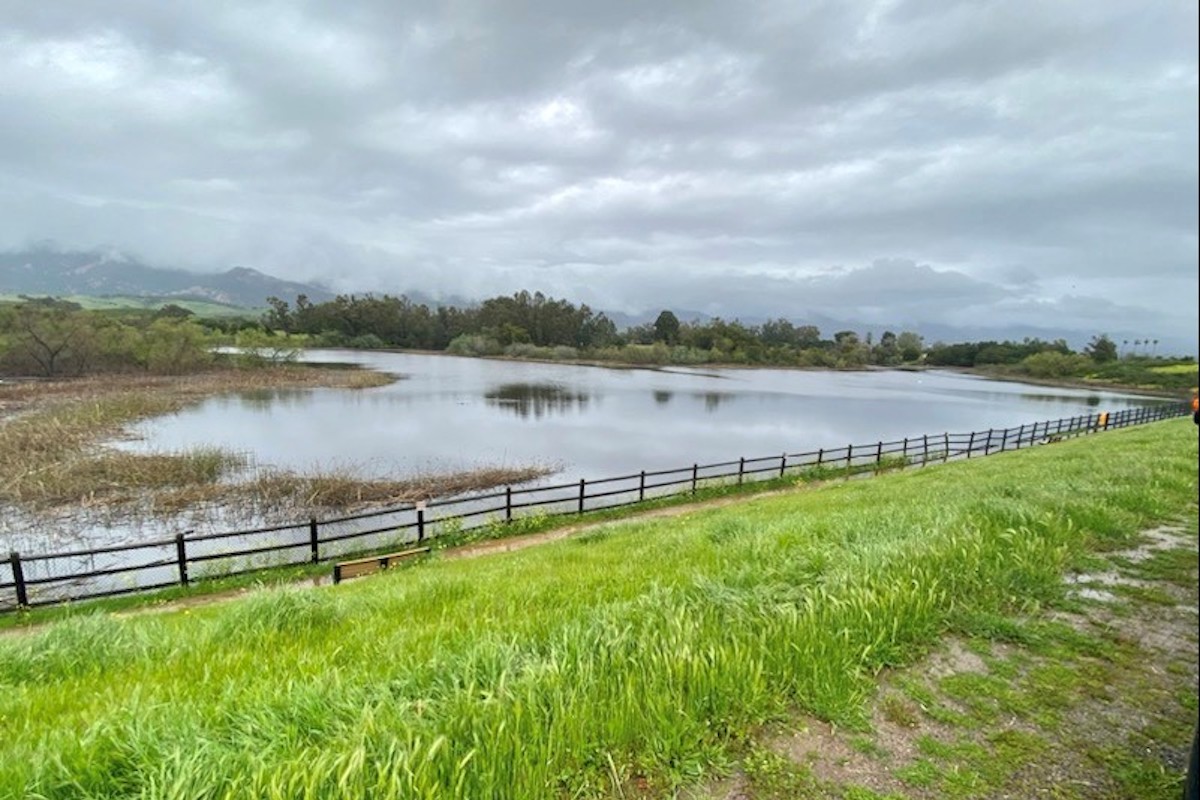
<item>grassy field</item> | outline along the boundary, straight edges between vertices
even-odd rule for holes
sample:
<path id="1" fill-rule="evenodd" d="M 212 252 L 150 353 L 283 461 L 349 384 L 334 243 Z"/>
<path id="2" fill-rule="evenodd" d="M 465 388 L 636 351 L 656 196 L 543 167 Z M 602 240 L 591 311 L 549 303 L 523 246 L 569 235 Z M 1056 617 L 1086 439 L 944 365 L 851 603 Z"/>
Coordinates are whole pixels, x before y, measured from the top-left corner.
<path id="1" fill-rule="evenodd" d="M 209 318 L 232 317 L 259 318 L 266 308 L 248 308 L 212 301 L 166 297 L 68 295 L 58 298 L 65 301 L 75 303 L 87 310 L 147 310 L 156 311 L 166 305 L 172 304 L 190 311 L 198 316 Z M 22 302 L 22 297 L 18 295 L 0 294 L 0 303 L 7 302 L 15 303 Z"/>
<path id="2" fill-rule="evenodd" d="M 1195 514 L 1197 437 L 1190 420 L 1180 419 L 1015 453 L 805 490 L 671 519 L 622 525 L 521 552 L 465 561 L 438 560 L 339 587 L 261 591 L 248 598 L 169 614 L 87 615 L 0 640 L 0 796 L 194 798 L 482 798 L 635 797 L 668 795 L 740 760 L 754 731 L 802 712 L 849 729 L 868 729 L 880 670 L 913 663 L 949 634 L 998 639 L 1012 634 L 1003 620 L 1069 604 L 1061 573 L 1131 542 L 1148 524 Z"/>

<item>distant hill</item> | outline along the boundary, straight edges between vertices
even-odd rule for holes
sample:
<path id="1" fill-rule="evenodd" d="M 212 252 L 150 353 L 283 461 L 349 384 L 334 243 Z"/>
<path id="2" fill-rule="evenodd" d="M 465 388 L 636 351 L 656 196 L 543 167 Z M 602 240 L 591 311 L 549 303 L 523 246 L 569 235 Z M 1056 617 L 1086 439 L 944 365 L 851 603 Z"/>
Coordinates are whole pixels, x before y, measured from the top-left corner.
<path id="1" fill-rule="evenodd" d="M 299 294 L 306 294 L 314 303 L 332 299 L 333 293 L 321 286 L 283 280 L 247 267 L 235 267 L 221 273 L 197 273 L 176 269 L 151 267 L 118 253 L 61 251 L 50 248 L 38 248 L 23 251 L 0 253 L 0 294 L 67 297 L 71 296 L 156 298 L 166 301 L 194 300 L 248 308 L 263 308 L 269 295 L 292 300 Z"/>
<path id="2" fill-rule="evenodd" d="M 169 304 L 184 308 L 199 317 L 208 318 L 235 317 L 257 317 L 267 310 L 262 307 L 249 307 L 220 303 L 213 301 L 174 297 L 111 295 L 100 296 L 82 295 L 52 295 L 57 299 L 77 304 L 83 309 L 100 311 L 123 310 L 143 310 L 156 311 Z M 27 295 L 0 293 L 0 303 L 18 303 L 28 297 L 41 297 L 45 294 Z"/>

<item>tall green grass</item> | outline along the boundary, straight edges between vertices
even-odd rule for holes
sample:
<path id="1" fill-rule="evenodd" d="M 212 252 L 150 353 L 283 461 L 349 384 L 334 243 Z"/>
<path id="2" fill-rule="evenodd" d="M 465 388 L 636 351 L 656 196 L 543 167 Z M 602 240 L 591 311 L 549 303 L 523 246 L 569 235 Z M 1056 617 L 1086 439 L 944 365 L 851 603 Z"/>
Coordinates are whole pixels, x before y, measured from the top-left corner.
<path id="1" fill-rule="evenodd" d="M 961 620 L 1016 610 L 1032 613 L 1061 597 L 1061 571 L 1090 549 L 1126 543 L 1144 525 L 1195 511 L 1197 438 L 1188 420 L 1174 420 L 1021 452 L 822 487 L 671 519 L 626 524 L 589 537 L 482 559 L 441 561 L 332 588 L 277 590 L 185 612 L 124 618 L 87 616 L 0 641 L 0 796 L 192 798 L 540 798 L 610 796 L 636 785 L 666 791 L 722 766 L 750 728 L 799 708 L 842 724 L 859 725 L 878 670 L 916 659 Z"/>

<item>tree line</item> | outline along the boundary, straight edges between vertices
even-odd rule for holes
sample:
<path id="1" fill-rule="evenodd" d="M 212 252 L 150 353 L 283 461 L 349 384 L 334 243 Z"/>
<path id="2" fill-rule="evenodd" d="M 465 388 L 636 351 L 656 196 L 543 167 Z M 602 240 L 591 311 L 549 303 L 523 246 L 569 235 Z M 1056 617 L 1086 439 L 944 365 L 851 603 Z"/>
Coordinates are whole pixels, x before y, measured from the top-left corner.
<path id="1" fill-rule="evenodd" d="M 846 329 L 824 339 L 818 328 L 777 318 L 756 326 L 719 318 L 682 322 L 669 310 L 662 311 L 654 322 L 621 329 L 603 313 L 537 292 L 520 291 L 512 295 L 492 297 L 471 308 L 429 307 L 402 296 L 346 295 L 315 305 L 301 294 L 293 304 L 272 296 L 263 323 L 272 331 L 309 336 L 318 345 L 369 348 L 387 347 L 446 351 L 466 355 L 498 355 L 631 361 L 637 363 L 733 363 L 836 367 L 852 367 L 872 364 L 892 366 L 920 359 L 924 345 L 919 334 L 909 331 L 883 333 L 877 341 Z"/>
<path id="2" fill-rule="evenodd" d="M 476 356 L 606 361 L 637 364 L 733 364 L 837 368 L 916 365 L 961 368 L 1050 379 L 1092 377 L 1115 382 L 1148 385 L 1194 381 L 1194 371 L 1161 372 L 1168 360 L 1137 353 L 1099 333 L 1078 353 L 1063 340 L 980 341 L 925 344 L 918 333 L 885 331 L 878 337 L 844 329 L 825 337 L 818 327 L 778 318 L 755 325 L 721 319 L 682 321 L 671 310 L 663 310 L 653 322 L 620 329 L 607 315 L 562 299 L 524 291 L 488 299 L 473 307 L 430 307 L 402 296 L 344 295 L 324 303 L 312 303 L 302 294 L 292 303 L 273 297 L 261 318 L 200 318 L 172 303 L 157 310 L 87 311 L 73 303 L 47 298 L 25 298 L 18 304 L 0 305 L 0 374 L 56 376 L 128 371 L 177 375 L 217 366 L 254 366 L 286 359 L 304 346 L 417 349 Z M 221 347 L 233 345 L 239 350 L 222 353 Z"/>
<path id="3" fill-rule="evenodd" d="M 136 310 L 106 311 L 86 311 L 76 303 L 49 298 L 25 298 L 21 303 L 0 306 L 0 374 L 48 377 L 130 372 L 164 375 L 188 374 L 217 366 L 259 366 L 281 357 L 276 342 L 258 321 L 247 319 L 199 319 L 189 310 L 169 303 L 156 311 Z M 244 349 L 236 354 L 220 355 L 219 348 L 224 345 L 240 345 Z"/>

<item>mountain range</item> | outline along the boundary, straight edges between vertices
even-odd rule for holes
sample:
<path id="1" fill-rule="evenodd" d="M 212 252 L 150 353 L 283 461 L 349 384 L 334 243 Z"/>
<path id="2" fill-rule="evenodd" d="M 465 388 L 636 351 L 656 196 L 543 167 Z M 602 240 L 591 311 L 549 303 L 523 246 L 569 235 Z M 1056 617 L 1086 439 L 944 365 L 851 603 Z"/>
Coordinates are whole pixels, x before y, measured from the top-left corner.
<path id="1" fill-rule="evenodd" d="M 179 269 L 154 267 L 115 251 L 68 251 L 47 244 L 20 251 L 0 252 L 0 295 L 122 297 L 136 297 L 163 301 L 198 300 L 250 309 L 262 309 L 271 295 L 293 303 L 297 295 L 304 294 L 314 303 L 333 299 L 335 292 L 319 284 L 284 280 L 248 267 L 237 266 L 220 273 L 197 273 Z M 1095 332 L 1052 327 L 988 325 L 958 327 L 927 321 L 913 321 L 885 326 L 809 312 L 793 319 L 793 323 L 816 325 L 826 338 L 841 330 L 853 330 L 865 336 L 870 331 L 877 339 L 884 330 L 913 330 L 921 334 L 927 343 L 978 340 L 1065 339 L 1072 347 L 1081 348 Z M 666 304 L 630 312 L 603 310 L 621 328 L 652 322 L 663 308 L 670 308 L 682 322 L 711 320 L 711 315 Z M 485 298 L 445 297 L 436 299 L 414 287 L 397 287 L 390 294 L 405 294 L 412 302 L 430 305 L 470 306 Z M 1163 351 L 1190 352 L 1188 343 L 1163 340 Z M 749 325 L 762 324 L 764 316 L 727 315 Z M 1124 330 L 1109 330 L 1115 340 L 1140 338 Z"/>
<path id="2" fill-rule="evenodd" d="M 266 306 L 266 298 L 272 296 L 292 300 L 299 294 L 306 294 L 314 303 L 332 299 L 334 294 L 322 286 L 279 279 L 251 268 L 237 266 L 220 273 L 198 273 L 177 269 L 152 267 L 119 253 L 66 251 L 49 248 L 33 248 L 25 251 L 0 252 L 0 294 L 40 296 L 125 296 L 188 300 L 201 300 L 249 308 L 260 308 Z"/>

